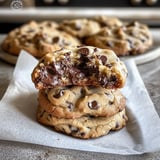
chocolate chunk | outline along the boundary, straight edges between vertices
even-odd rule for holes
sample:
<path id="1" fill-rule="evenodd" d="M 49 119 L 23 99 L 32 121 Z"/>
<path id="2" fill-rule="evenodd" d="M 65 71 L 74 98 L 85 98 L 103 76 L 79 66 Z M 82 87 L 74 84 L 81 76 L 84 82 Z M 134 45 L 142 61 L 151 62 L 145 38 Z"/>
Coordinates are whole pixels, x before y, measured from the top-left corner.
<path id="1" fill-rule="evenodd" d="M 37 83 L 42 82 L 46 88 L 47 87 L 54 85 L 57 85 L 59 82 L 59 75 L 54 74 L 56 73 L 55 66 L 48 65 L 50 66 L 43 66 L 41 69 L 40 73 L 40 77 L 38 77 L 36 78 L 36 82 L 39 82 Z"/>
<path id="2" fill-rule="evenodd" d="M 81 132 L 80 134 L 82 137 L 85 136 L 85 132 Z"/>
<path id="3" fill-rule="evenodd" d="M 109 96 L 110 94 L 106 92 L 105 95 Z"/>
<path id="4" fill-rule="evenodd" d="M 55 72 L 51 66 L 47 66 L 49 67 L 46 67 L 46 69 L 48 73 L 49 74 L 54 75 L 55 73 Z"/>
<path id="5" fill-rule="evenodd" d="M 115 103 L 113 101 L 109 101 L 109 105 L 113 105 Z"/>
<path id="6" fill-rule="evenodd" d="M 61 91 L 60 89 L 58 93 L 54 95 L 55 98 L 59 98 L 64 95 L 64 90 L 62 89 Z"/>
<path id="7" fill-rule="evenodd" d="M 94 48 L 94 52 L 97 52 L 99 50 L 96 48 Z"/>
<path id="8" fill-rule="evenodd" d="M 78 50 L 78 54 L 87 55 L 89 54 L 89 49 L 87 48 L 82 48 Z"/>
<path id="9" fill-rule="evenodd" d="M 114 75 L 113 74 L 110 78 L 110 81 L 115 82 L 117 81 L 117 77 Z"/>
<path id="10" fill-rule="evenodd" d="M 108 79 L 105 75 L 101 75 L 99 78 L 99 82 L 102 87 L 106 87 L 108 83 Z"/>
<path id="11" fill-rule="evenodd" d="M 53 43 L 58 43 L 60 39 L 58 36 L 56 38 L 55 36 L 52 40 Z"/>
<path id="12" fill-rule="evenodd" d="M 135 21 L 131 22 L 130 23 L 126 25 L 126 27 L 130 27 L 138 25 L 139 24 Z"/>
<path id="13" fill-rule="evenodd" d="M 143 44 L 146 40 L 147 39 L 141 39 L 141 41 Z"/>
<path id="14" fill-rule="evenodd" d="M 52 27 L 52 23 L 51 22 L 47 22 L 47 26 L 50 27 Z"/>
<path id="15" fill-rule="evenodd" d="M 67 106 L 69 110 L 69 111 L 73 111 L 74 106 L 73 103 L 66 101 L 68 102 L 66 102 L 68 106 Z"/>
<path id="16" fill-rule="evenodd" d="M 111 68 L 112 66 L 112 64 L 106 64 L 107 67 Z"/>
<path id="17" fill-rule="evenodd" d="M 98 58 L 101 60 L 101 61 L 103 65 L 105 65 L 107 61 L 107 57 L 103 55 Z"/>
<path id="18" fill-rule="evenodd" d="M 93 100 L 95 101 L 89 102 L 88 103 L 88 107 L 91 109 L 95 109 L 95 110 L 99 108 L 97 101 Z"/>
<path id="19" fill-rule="evenodd" d="M 83 98 L 86 94 L 86 90 L 83 88 L 81 88 L 81 94 Z"/>
<path id="20" fill-rule="evenodd" d="M 119 128 L 119 123 L 117 121 L 115 127 L 116 129 Z"/>

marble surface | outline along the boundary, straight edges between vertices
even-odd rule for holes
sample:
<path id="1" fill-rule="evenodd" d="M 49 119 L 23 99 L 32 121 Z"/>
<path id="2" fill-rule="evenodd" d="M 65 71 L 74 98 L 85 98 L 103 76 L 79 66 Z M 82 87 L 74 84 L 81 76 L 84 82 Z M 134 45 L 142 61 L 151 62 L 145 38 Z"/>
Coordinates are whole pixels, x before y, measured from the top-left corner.
<path id="1" fill-rule="evenodd" d="M 99 153 L 85 152 L 80 151 L 68 150 L 54 148 L 43 146 L 38 145 L 6 141 L 0 140 L 0 160 L 22 160 L 20 159 L 26 160 L 30 159 L 33 160 L 49 160 L 53 159 L 62 160 L 98 160 L 96 159 L 101 160 L 105 159 L 112 160 L 144 160 L 142 159 L 149 160 L 156 160 L 160 159 L 160 152 L 150 153 L 145 154 L 141 155 L 127 156 L 108 154 Z M 138 67 L 140 73 L 144 81 L 146 87 L 150 95 L 152 100 L 155 105 L 156 110 L 160 116 L 160 82 L 159 84 L 160 76 L 160 58 L 146 64 L 140 65 Z M 14 66 L 6 63 L 5 62 L 0 60 L 0 99 L 1 99 L 11 79 L 14 68 Z"/>

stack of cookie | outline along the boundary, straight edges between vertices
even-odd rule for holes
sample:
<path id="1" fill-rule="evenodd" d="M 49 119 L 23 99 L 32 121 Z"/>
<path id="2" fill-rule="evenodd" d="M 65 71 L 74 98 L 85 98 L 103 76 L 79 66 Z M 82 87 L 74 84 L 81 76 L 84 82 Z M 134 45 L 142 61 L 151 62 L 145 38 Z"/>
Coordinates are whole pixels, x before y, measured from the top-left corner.
<path id="1" fill-rule="evenodd" d="M 57 131 L 76 137 L 86 139 L 99 137 L 105 135 L 112 130 L 118 130 L 125 126 L 127 119 L 125 112 L 125 98 L 119 89 L 125 85 L 127 75 L 127 71 L 124 63 L 120 61 L 113 51 L 89 46 L 84 46 L 82 47 L 74 47 L 64 48 L 51 53 L 46 54 L 39 62 L 32 72 L 32 80 L 39 91 L 38 99 L 39 103 L 37 114 L 37 118 L 39 122 L 45 125 L 52 126 Z"/>

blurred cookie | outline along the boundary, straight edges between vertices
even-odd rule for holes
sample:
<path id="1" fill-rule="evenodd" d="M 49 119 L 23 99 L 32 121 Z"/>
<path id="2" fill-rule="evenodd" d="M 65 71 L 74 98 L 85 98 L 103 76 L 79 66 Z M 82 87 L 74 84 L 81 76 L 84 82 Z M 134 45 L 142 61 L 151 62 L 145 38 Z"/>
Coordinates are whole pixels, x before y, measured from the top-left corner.
<path id="1" fill-rule="evenodd" d="M 126 24 L 120 27 L 109 28 L 107 27 L 103 28 L 100 32 L 94 35 L 87 38 L 86 37 L 85 43 L 86 45 L 90 45 L 106 49 L 112 49 L 118 56 L 131 55 L 135 55 L 144 53 L 147 50 L 152 46 L 153 42 L 152 36 L 150 32 L 148 27 L 146 25 L 136 22 L 131 22 L 133 23 Z"/>
<path id="2" fill-rule="evenodd" d="M 27 51 L 34 56 L 38 58 L 40 58 L 46 54 L 48 52 L 54 51 L 61 48 L 65 46 L 74 45 L 79 45 L 80 43 L 78 39 L 72 36 L 65 32 L 61 32 L 57 30 L 58 24 L 54 22 L 50 21 L 38 22 L 32 21 L 28 23 L 23 25 L 22 26 L 11 31 L 4 40 L 2 44 L 2 49 L 7 52 L 14 55 L 19 55 L 20 50 L 22 49 Z"/>
<path id="3" fill-rule="evenodd" d="M 123 22 L 119 19 L 115 17 L 111 17 L 102 15 L 101 16 L 97 16 L 93 18 L 93 19 L 99 23 L 101 27 L 107 27 L 111 28 L 115 27 L 119 27 L 123 25 Z"/>
<path id="4" fill-rule="evenodd" d="M 74 119 L 57 118 L 53 116 L 49 113 L 44 110 L 43 108 L 39 107 L 38 109 L 37 116 L 37 120 L 41 123 L 45 125 L 52 126 L 56 131 L 60 132 L 76 137 L 84 139 L 94 138 L 102 136 L 107 134 L 112 130 L 118 130 L 125 126 L 128 119 L 125 113 L 125 109 L 124 109 L 120 112 L 110 117 L 100 117 L 84 116 L 80 118 Z"/>
<path id="5" fill-rule="evenodd" d="M 125 98 L 120 91 L 121 90 L 110 90 L 99 87 L 90 87 L 71 86 L 67 87 L 56 87 L 52 89 L 44 90 L 40 90 L 38 100 L 39 98 L 39 106 L 44 109 L 55 117 L 60 118 L 77 118 L 88 115 L 97 117 L 98 116 L 102 116 L 109 117 L 124 109 L 126 104 L 125 103 Z"/>
<path id="6" fill-rule="evenodd" d="M 102 49 L 94 47 L 88 46 L 84 46 L 82 47 L 76 47 L 64 48 L 55 52 L 49 53 L 42 58 L 34 69 L 32 73 L 32 79 L 37 89 L 40 89 L 66 86 L 72 85 L 85 86 L 93 85 L 91 86 L 99 86 L 110 89 L 118 88 L 122 88 L 126 81 L 127 74 L 127 70 L 123 62 L 117 57 L 113 51 L 106 49 Z"/>
<path id="7" fill-rule="evenodd" d="M 60 28 L 65 31 L 69 33 L 74 36 L 81 38 L 89 36 L 95 34 L 100 31 L 100 27 L 99 23 L 93 20 L 85 19 L 75 19 L 73 20 L 65 20 L 60 23 Z"/>

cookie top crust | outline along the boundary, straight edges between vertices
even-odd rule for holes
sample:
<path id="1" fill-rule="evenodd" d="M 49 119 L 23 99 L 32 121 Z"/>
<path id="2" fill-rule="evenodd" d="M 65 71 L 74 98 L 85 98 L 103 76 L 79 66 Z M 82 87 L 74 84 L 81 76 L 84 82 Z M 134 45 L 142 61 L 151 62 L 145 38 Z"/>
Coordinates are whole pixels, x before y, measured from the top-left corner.
<path id="1" fill-rule="evenodd" d="M 74 36 L 81 38 L 89 36 L 95 34 L 100 31 L 101 27 L 100 27 L 99 23 L 93 20 L 87 19 L 83 18 L 85 19 L 79 19 L 69 20 L 65 20 L 61 22 L 59 26 L 61 27 L 58 27 L 65 31 L 73 35 Z"/>
<path id="2" fill-rule="evenodd" d="M 39 95 L 38 97 L 39 101 L 39 105 L 42 109 L 43 108 L 54 116 L 58 118 L 78 118 L 84 116 L 88 116 L 88 115 L 96 117 L 98 116 L 102 116 L 109 117 L 124 109 L 126 105 L 126 99 L 118 89 L 114 90 L 110 89 L 105 89 L 101 87 L 95 87 L 91 86 L 87 87 L 73 86 L 69 86 L 67 87 L 55 87 L 52 89 L 39 90 Z"/>
<path id="3" fill-rule="evenodd" d="M 34 69 L 32 73 L 32 79 L 37 89 L 52 88 L 56 86 L 67 86 L 72 85 L 87 86 L 85 85 L 99 86 L 110 89 L 117 88 L 122 88 L 125 83 L 127 75 L 127 70 L 124 64 L 116 55 L 113 51 L 106 49 L 102 49 L 94 47 L 88 46 L 84 46 L 80 47 L 72 47 L 64 48 L 55 52 L 49 53 L 42 58 Z"/>

